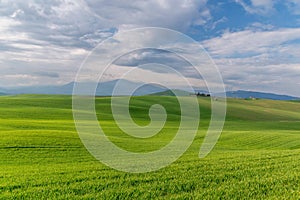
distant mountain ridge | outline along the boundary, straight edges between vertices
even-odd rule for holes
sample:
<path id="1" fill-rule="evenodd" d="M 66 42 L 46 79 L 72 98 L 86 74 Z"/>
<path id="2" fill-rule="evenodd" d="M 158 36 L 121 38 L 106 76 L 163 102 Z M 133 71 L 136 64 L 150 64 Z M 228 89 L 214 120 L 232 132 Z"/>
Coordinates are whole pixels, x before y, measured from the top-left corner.
<path id="1" fill-rule="evenodd" d="M 128 90 L 127 92 L 125 88 L 135 88 L 142 84 L 122 79 L 120 80 L 115 80 L 104 82 L 98 83 L 95 95 L 98 96 L 111 96 L 116 85 L 118 81 L 125 89 L 118 92 L 113 95 L 127 95 L 140 96 L 145 95 L 174 96 L 171 90 L 165 87 L 155 84 L 146 84 L 138 89 L 131 95 Z M 57 94 L 72 95 L 73 89 L 74 84 L 80 84 L 81 87 L 89 89 L 94 87 L 96 83 L 89 82 L 79 83 L 71 82 L 65 85 L 51 86 L 29 86 L 10 88 L 0 88 L 0 95 L 4 95 L 27 94 Z M 232 98 L 254 98 L 261 99 L 284 100 L 300 100 L 300 98 L 292 96 L 269 93 L 250 91 L 239 90 L 235 91 L 227 91 L 225 96 Z M 187 96 L 194 93 L 192 93 L 184 90 L 174 89 L 178 95 L 183 96 Z M 208 94 L 208 92 L 195 87 L 195 92 L 206 93 Z M 213 95 L 218 97 L 218 94 Z"/>
<path id="2" fill-rule="evenodd" d="M 266 93 L 260 92 L 250 91 L 238 90 L 236 91 L 230 91 L 226 92 L 226 96 L 230 98 L 234 98 L 251 99 L 253 98 L 258 99 L 262 99 L 281 100 L 300 100 L 300 98 L 287 95 L 282 95 L 270 93 Z M 167 96 L 175 96 L 175 94 L 170 90 L 165 90 L 165 91 L 152 94 L 150 95 Z M 180 97 L 181 96 L 187 96 L 192 94 L 194 94 L 189 92 L 180 90 L 176 90 Z M 197 93 L 209 94 L 209 92 L 201 90 L 195 90 L 196 94 Z M 212 96 L 221 96 L 220 94 L 216 94 Z"/>
<path id="3" fill-rule="evenodd" d="M 88 91 L 95 87 L 95 84 L 97 84 L 97 87 L 95 95 L 98 96 L 111 96 L 116 85 L 118 81 L 125 89 L 118 92 L 113 95 L 129 95 L 129 91 L 126 90 L 126 88 L 133 88 L 137 87 L 141 84 L 123 79 L 119 80 L 114 80 L 100 83 L 90 82 L 77 83 L 73 82 L 64 85 L 52 86 L 29 86 L 9 88 L 1 88 L 0 93 L 13 94 L 55 94 L 72 95 L 73 91 L 74 84 L 79 84 L 81 88 L 85 89 Z M 136 90 L 132 95 L 137 96 L 146 95 L 151 93 L 160 92 L 166 90 L 166 88 L 155 84 L 146 84 Z M 84 90 L 82 94 L 91 94 L 89 93 L 84 93 Z"/>
<path id="4" fill-rule="evenodd" d="M 258 92 L 252 91 L 236 90 L 238 91 L 230 91 L 226 92 L 226 96 L 228 97 L 235 98 L 252 98 L 263 99 L 280 100 L 299 100 L 300 98 L 298 97 L 291 96 L 287 95 L 283 95 L 271 93 Z"/>

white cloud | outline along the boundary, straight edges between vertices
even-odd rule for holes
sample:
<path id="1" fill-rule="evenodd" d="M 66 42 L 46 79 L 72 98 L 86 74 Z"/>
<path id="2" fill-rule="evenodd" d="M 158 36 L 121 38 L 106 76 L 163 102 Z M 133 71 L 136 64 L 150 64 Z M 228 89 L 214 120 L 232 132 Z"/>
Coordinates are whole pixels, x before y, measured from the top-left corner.
<path id="1" fill-rule="evenodd" d="M 211 28 L 211 29 L 215 29 L 219 24 L 229 21 L 228 20 L 226 17 L 222 17 L 222 18 L 212 23 Z"/>
<path id="2" fill-rule="evenodd" d="M 300 97 L 299 88 L 300 65 L 300 64 L 278 64 L 274 65 L 270 64 L 269 65 L 259 66 L 244 62 L 242 66 L 233 60 L 229 65 L 226 61 L 216 60 L 217 63 L 221 71 L 226 85 L 228 90 L 234 90 L 239 89 L 257 91 L 267 92 L 271 92 L 296 96 Z"/>
<path id="3" fill-rule="evenodd" d="M 222 36 L 205 41 L 203 43 L 220 69 L 228 89 L 240 89 L 255 90 L 267 92 L 277 92 L 279 93 L 300 96 L 297 83 L 300 75 L 300 43 L 295 41 L 300 39 L 300 28 L 285 28 L 287 29 L 282 29 L 267 31 L 257 31 L 249 29 L 238 32 L 225 32 Z"/>
<path id="4" fill-rule="evenodd" d="M 235 0 L 235 2 L 241 5 L 248 13 L 252 14 L 267 15 L 273 13 L 274 15 L 274 12 L 277 8 L 277 11 L 281 11 L 281 10 L 285 9 L 284 6 L 287 7 L 288 10 L 291 14 L 296 15 L 300 15 L 300 1 L 298 0 L 287 0 L 283 1 L 275 0 L 250 0 L 250 3 L 246 3 L 246 1 L 244 0 Z M 280 5 L 280 7 L 276 8 L 276 5 Z"/>
<path id="5" fill-rule="evenodd" d="M 264 24 L 259 22 L 255 22 L 251 24 L 250 25 L 248 28 L 249 29 L 257 31 L 267 31 L 274 30 L 275 28 L 273 25 L 269 24 Z"/>
<path id="6" fill-rule="evenodd" d="M 52 84 L 72 81 L 77 70 L 87 53 L 100 42 L 113 35 L 118 31 L 134 27 L 155 26 L 170 28 L 181 31 L 187 30 L 191 25 L 204 24 L 210 17 L 210 13 L 206 6 L 206 0 L 178 0 L 174 1 L 160 0 L 139 1 L 139 0 L 129 1 L 118 1 L 80 0 L 76 1 L 68 0 L 44 1 L 38 1 L 30 0 L 26 1 L 20 0 L 11 1 L 7 0 L 2 0 L 0 6 L 0 51 L 1 75 L 20 74 L 21 78 L 25 68 L 28 73 L 34 73 L 37 77 L 39 71 L 58 71 L 61 79 L 42 81 L 39 84 Z M 22 79 L 16 79 L 15 84 Z M 2 85 L 8 85 L 2 81 Z M 36 83 L 29 80 L 28 83 Z M 23 82 L 27 77 L 23 77 Z M 11 80 L 9 83 L 14 84 Z"/>
<path id="7" fill-rule="evenodd" d="M 298 0 L 286 0 L 285 3 L 285 4 L 288 8 L 290 12 L 291 12 L 295 15 L 300 15 L 300 1 Z"/>
<path id="8" fill-rule="evenodd" d="M 26 33 L 33 39 L 46 41 L 62 45 L 83 46 L 82 42 L 87 42 L 87 45 L 91 43 L 94 45 L 96 38 L 100 41 L 110 36 L 113 32 L 112 28 L 119 29 L 123 29 L 129 27 L 134 27 L 157 26 L 174 29 L 180 31 L 184 31 L 192 25 L 201 24 L 205 23 L 210 17 L 209 11 L 206 7 L 206 0 L 193 0 L 159 1 L 155 0 L 143 1 L 120 2 L 115 0 L 111 1 L 83 0 L 74 1 L 68 0 L 64 0 L 44 2 L 32 1 L 34 0 L 24 1 L 18 0 L 13 2 L 9 1 L 1 2 L 0 9 L 4 11 L 1 17 L 0 13 L 0 20 L 2 27 L 18 33 Z"/>
<path id="9" fill-rule="evenodd" d="M 115 35 L 113 39 L 103 42 L 100 49 L 95 49 L 83 67 L 80 72 L 80 76 L 78 76 L 76 81 L 81 82 L 89 80 L 97 81 L 99 77 L 106 81 L 114 79 L 123 79 L 122 75 L 133 69 L 137 73 L 129 80 L 137 82 L 142 81 L 146 82 L 155 80 L 161 83 L 171 85 L 178 85 L 178 77 L 175 71 L 185 77 L 192 84 L 197 87 L 203 87 L 203 82 L 202 77 L 206 80 L 208 84 L 216 90 L 220 85 L 220 81 L 216 77 L 218 74 L 212 62 L 201 46 L 186 36 L 164 29 L 155 29 L 139 29 L 135 31 L 121 32 Z M 143 65 L 150 63 L 157 63 L 162 65 L 169 66 L 173 70 L 165 71 L 162 66 L 156 67 L 152 65 L 145 69 Z M 194 68 L 191 64 L 195 66 Z"/>
<path id="10" fill-rule="evenodd" d="M 144 1 L 136 0 L 130 1 L 79 0 L 75 1 L 69 0 L 42 1 L 2 0 L 0 6 L 0 72 L 1 78 L 0 85 L 60 84 L 65 83 L 73 80 L 77 70 L 84 58 L 92 48 L 102 41 L 118 32 L 134 28 L 149 26 L 157 26 L 169 28 L 185 32 L 192 26 L 201 26 L 210 21 L 212 30 L 220 23 L 226 21 L 226 17 L 212 23 L 212 17 L 210 11 L 206 6 L 207 0 L 152 0 Z M 202 43 L 218 64 L 226 80 L 227 84 L 231 86 L 238 85 L 247 89 L 265 89 L 278 88 L 281 92 L 290 85 L 290 92 L 300 95 L 293 83 L 298 83 L 300 56 L 300 42 L 292 42 L 300 39 L 300 28 L 276 28 L 268 24 L 253 23 L 243 31 L 233 32 L 226 32 L 219 37 L 207 40 Z M 274 11 L 277 0 L 235 0 L 249 13 L 253 14 L 268 15 Z M 291 13 L 300 15 L 300 0 L 286 0 L 285 4 Z M 179 69 L 192 80 L 194 72 L 189 68 Z M 158 36 L 154 35 L 146 41 L 139 40 L 134 42 L 146 45 Z M 177 78 L 173 75 L 162 74 L 159 76 L 163 81 L 172 78 Z M 180 48 L 175 44 L 167 44 L 170 50 Z M 190 50 L 191 56 L 195 55 L 195 49 L 185 44 Z M 154 71 L 148 71 L 150 77 L 156 76 Z M 131 49 L 129 44 L 124 51 Z M 130 58 L 136 61 L 140 58 Z M 122 72 L 120 65 L 118 69 Z"/>
<path id="11" fill-rule="evenodd" d="M 251 0 L 251 4 L 250 5 L 248 4 L 243 0 L 234 0 L 238 3 L 248 12 L 252 14 L 260 14 L 264 15 L 269 13 L 273 11 L 274 9 L 274 0 Z"/>
<path id="12" fill-rule="evenodd" d="M 205 23 L 210 16 L 209 10 L 206 7 L 206 0 L 175 0 L 171 1 L 167 0 L 150 0 L 146 1 L 132 0 L 129 4 L 127 0 L 122 2 L 117 0 L 105 1 L 101 1 L 89 0 L 86 2 L 89 7 L 90 11 L 92 12 L 107 23 L 114 25 L 116 27 L 123 26 L 159 26 L 167 28 L 171 28 L 177 30 L 183 31 L 192 25 Z"/>
<path id="13" fill-rule="evenodd" d="M 270 9 L 274 6 L 273 5 L 274 0 L 251 0 L 253 6 L 256 7 L 265 7 L 266 9 Z"/>
<path id="14" fill-rule="evenodd" d="M 211 54 L 218 57 L 235 57 L 238 55 L 242 55 L 246 56 L 250 54 L 260 54 L 268 52 L 273 52 L 279 50 L 278 48 L 285 44 L 294 40 L 300 39 L 300 28 L 285 28 L 276 30 L 268 31 L 259 31 L 247 30 L 236 32 L 225 32 L 222 36 L 208 40 L 203 42 L 204 47 L 208 49 Z"/>

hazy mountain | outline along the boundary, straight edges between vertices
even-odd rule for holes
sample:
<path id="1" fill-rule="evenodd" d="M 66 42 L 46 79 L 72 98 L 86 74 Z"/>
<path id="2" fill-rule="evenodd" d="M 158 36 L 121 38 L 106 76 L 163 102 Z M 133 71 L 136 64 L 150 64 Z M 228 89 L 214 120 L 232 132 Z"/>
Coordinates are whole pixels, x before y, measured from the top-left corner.
<path id="1" fill-rule="evenodd" d="M 31 86 L 21 87 L 9 88 L 0 90 L 0 92 L 11 94 L 62 94 L 71 95 L 73 91 L 74 82 L 63 85 L 55 86 Z M 122 84 L 122 90 L 114 95 L 129 95 L 129 88 L 135 88 L 139 86 L 139 83 L 137 83 L 125 80 L 115 80 L 99 83 L 98 83 L 96 91 L 96 96 L 111 96 L 114 88 L 118 81 L 121 86 Z M 161 92 L 167 89 L 159 85 L 151 84 L 147 84 L 134 91 L 133 95 L 137 96 L 144 95 L 157 92 Z M 76 83 L 82 88 L 83 94 L 91 94 L 88 91 L 94 87 L 95 83 L 91 82 L 85 82 L 83 83 Z"/>
<path id="2" fill-rule="evenodd" d="M 73 83 L 69 83 L 69 84 L 58 86 L 28 86 L 20 87 L 8 88 L 6 89 L 6 93 L 11 94 L 71 94 L 73 89 Z"/>
<path id="3" fill-rule="evenodd" d="M 73 91 L 74 82 L 63 85 L 55 86 L 32 86 L 9 88 L 0 88 L 0 95 L 11 94 L 62 94 L 71 95 Z M 136 88 L 141 84 L 123 79 L 121 80 L 115 80 L 99 83 L 98 83 L 96 91 L 96 96 L 111 96 L 114 89 L 118 81 L 121 86 L 122 86 L 122 90 L 118 91 L 115 95 L 131 95 L 129 88 Z M 286 95 L 282 95 L 276 94 L 251 91 L 238 90 L 236 91 L 230 91 L 226 92 L 227 97 L 236 98 L 259 98 L 263 99 L 284 100 L 296 100 L 300 98 Z M 137 89 L 132 95 L 134 96 L 149 95 L 155 95 L 174 96 L 174 94 L 167 88 L 154 84 L 147 84 Z M 86 82 L 78 84 L 82 88 L 83 94 L 92 94 L 87 91 L 92 89 L 95 83 L 91 82 Z M 192 93 L 184 90 L 176 90 L 180 96 L 187 96 Z M 208 92 L 198 88 L 194 88 L 196 92 L 208 94 Z"/>
<path id="4" fill-rule="evenodd" d="M 282 95 L 270 93 L 257 92 L 251 91 L 238 90 L 236 91 L 230 91 L 226 92 L 226 96 L 230 98 L 245 98 L 243 99 L 250 98 L 263 99 L 282 100 L 299 100 L 300 98 L 286 95 Z M 169 96 L 174 96 L 174 93 L 170 90 L 165 90 L 165 91 L 152 94 L 150 95 Z M 182 90 L 176 90 L 180 96 L 187 96 L 191 94 L 192 93 Z M 209 94 L 209 92 L 202 90 L 195 90 L 197 94 L 198 93 Z M 218 94 L 217 94 L 214 96 L 218 96 Z"/>
<path id="5" fill-rule="evenodd" d="M 5 94 L 7 92 L 6 89 L 2 88 L 0 88 L 0 94 Z"/>
<path id="6" fill-rule="evenodd" d="M 299 99 L 299 97 L 295 97 L 286 95 L 282 95 L 270 93 L 257 92 L 253 91 L 248 91 L 239 90 L 235 91 L 230 91 L 226 92 L 227 97 L 236 98 L 255 98 L 264 99 L 281 100 L 295 100 Z"/>

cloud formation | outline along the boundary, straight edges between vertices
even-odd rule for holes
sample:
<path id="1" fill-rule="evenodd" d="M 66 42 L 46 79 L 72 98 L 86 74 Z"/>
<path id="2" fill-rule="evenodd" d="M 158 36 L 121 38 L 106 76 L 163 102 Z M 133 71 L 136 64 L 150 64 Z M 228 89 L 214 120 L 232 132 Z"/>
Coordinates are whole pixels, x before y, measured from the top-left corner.
<path id="1" fill-rule="evenodd" d="M 236 0 L 236 2 L 240 4 L 246 11 L 252 14 L 267 14 L 273 11 L 274 11 L 274 1 L 272 0 L 251 0 L 249 5 L 244 0 Z"/>
<path id="2" fill-rule="evenodd" d="M 240 87 L 241 88 L 252 90 L 267 91 L 272 91 L 285 94 L 296 95 L 300 95 L 297 89 L 300 83 L 297 77 L 300 77 L 300 60 L 299 56 L 300 48 L 300 28 L 286 28 L 282 29 L 263 31 L 258 31 L 249 29 L 238 32 L 226 32 L 220 37 L 205 41 L 203 41 L 203 44 L 209 51 L 215 59 L 215 61 L 221 70 L 228 89 Z"/>
<path id="3" fill-rule="evenodd" d="M 7 86 L 42 84 L 50 85 L 57 84 L 63 84 L 73 81 L 77 71 L 85 57 L 93 48 L 106 39 L 118 33 L 134 28 L 149 26 L 155 26 L 173 29 L 184 33 L 199 41 L 205 48 L 219 66 L 228 87 L 244 89 L 276 91 L 300 96 L 297 88 L 300 64 L 300 1 L 294 0 L 279 1 L 265 0 L 239 0 L 229 1 L 221 0 L 217 2 L 204 0 L 150 0 L 144 1 L 136 0 L 130 1 L 79 0 L 75 1 L 69 0 L 38 1 L 34 0 L 23 1 L 0 0 L 0 87 Z M 122 73 L 125 68 L 138 66 L 154 60 L 163 64 L 169 64 L 197 83 L 194 71 L 187 64 L 170 53 L 155 51 L 137 51 L 119 59 L 115 64 L 119 71 L 113 73 Z M 197 55 L 193 47 L 183 43 L 190 52 L 190 56 Z M 160 70 L 154 67 L 149 73 L 154 74 Z M 168 44 L 170 49 L 175 49 L 177 44 Z M 167 78 L 165 73 L 159 77 Z M 109 78 L 113 79 L 115 75 L 111 74 Z M 145 41 L 135 41 L 140 44 Z"/>
<path id="4" fill-rule="evenodd" d="M 11 73 L 15 74 L 19 74 L 25 79 L 26 77 L 21 75 L 24 67 L 28 73 L 36 74 L 37 69 L 44 71 L 57 71 L 57 73 L 65 72 L 60 75 L 61 78 L 74 77 L 77 70 L 84 58 L 92 48 L 107 38 L 113 36 L 116 32 L 128 29 L 133 27 L 156 26 L 171 28 L 180 31 L 185 31 L 192 26 L 204 24 L 210 18 L 210 14 L 205 5 L 207 0 L 198 0 L 192 1 L 188 0 L 164 1 L 151 0 L 147 1 L 134 1 L 128 2 L 116 1 L 80 0 L 76 1 L 66 0 L 44 1 L 36 1 L 32 0 L 26 1 L 18 0 L 14 1 L 2 0 L 0 6 L 0 52 L 1 73 L 10 76 Z M 61 82 L 57 79 L 47 83 L 42 81 L 41 84 L 53 84 Z M 70 78 L 64 82 L 73 81 Z M 17 79 L 14 84 L 18 84 Z M 19 66 L 15 66 L 17 62 Z"/>

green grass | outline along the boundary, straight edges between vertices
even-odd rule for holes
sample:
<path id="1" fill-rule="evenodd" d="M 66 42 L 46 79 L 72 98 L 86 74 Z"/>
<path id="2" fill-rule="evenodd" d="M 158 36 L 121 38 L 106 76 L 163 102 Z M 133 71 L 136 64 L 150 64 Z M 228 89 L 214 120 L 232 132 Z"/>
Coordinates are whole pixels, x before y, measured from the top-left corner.
<path id="1" fill-rule="evenodd" d="M 186 153 L 178 160 L 169 166 L 158 171 L 142 174 L 133 174 L 116 171 L 95 160 L 86 150 L 78 137 L 72 117 L 72 100 L 70 96 L 22 95 L 18 96 L 0 96 L 0 199 L 299 199 L 300 192 L 300 103 L 288 101 L 254 100 L 247 100 L 229 99 L 227 117 L 223 133 L 213 151 L 204 159 L 198 159 L 199 149 L 203 140 L 210 118 L 210 98 L 199 98 L 199 103 L 201 110 L 201 121 L 199 130 L 194 142 Z M 122 133 L 113 120 L 110 109 L 110 98 L 97 98 L 96 105 L 99 120 L 110 139 L 120 147 L 135 152 L 156 150 L 168 143 L 177 129 L 180 118 L 180 111 L 175 97 L 163 97 L 150 96 L 132 98 L 130 110 L 132 116 L 136 123 L 143 125 L 149 124 L 148 109 L 152 104 L 157 103 L 164 105 L 168 112 L 168 120 L 165 127 L 158 135 L 148 139 L 142 139 L 132 138 Z"/>

